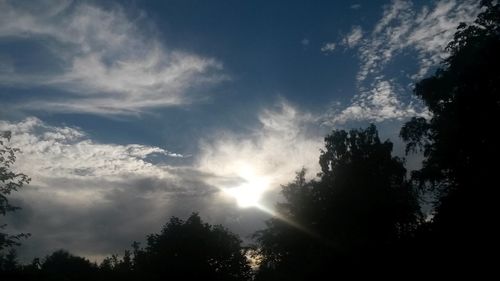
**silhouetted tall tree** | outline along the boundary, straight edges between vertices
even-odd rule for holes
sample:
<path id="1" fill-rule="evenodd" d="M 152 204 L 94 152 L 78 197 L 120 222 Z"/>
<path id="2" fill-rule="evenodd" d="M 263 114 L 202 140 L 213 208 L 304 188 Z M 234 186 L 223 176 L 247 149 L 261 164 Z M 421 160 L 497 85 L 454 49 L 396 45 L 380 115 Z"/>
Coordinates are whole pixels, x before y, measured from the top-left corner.
<path id="1" fill-rule="evenodd" d="M 281 219 L 270 219 L 266 229 L 256 234 L 263 257 L 263 266 L 259 274 L 260 278 L 268 280 L 304 280 L 329 274 L 334 270 L 343 270 L 349 267 L 380 263 L 388 263 L 393 247 L 408 235 L 416 228 L 420 217 L 419 207 L 414 192 L 405 179 L 406 171 L 401 159 L 391 156 L 392 143 L 388 141 L 380 142 L 376 127 L 372 125 L 365 130 L 335 131 L 324 139 L 326 150 L 322 152 L 319 161 L 322 169 L 319 180 L 306 182 L 303 170 L 297 176 L 294 182 L 283 187 L 283 192 L 286 202 L 278 206 L 278 212 L 297 225 L 293 226 Z"/>
<path id="2" fill-rule="evenodd" d="M 449 263 L 458 268 L 458 264 L 469 266 L 491 248 L 495 235 L 497 226 L 496 207 L 499 164 L 500 154 L 498 126 L 500 120 L 500 5 L 490 1 L 482 1 L 483 11 L 472 25 L 461 24 L 453 40 L 448 46 L 451 55 L 434 75 L 417 83 L 414 92 L 427 106 L 432 116 L 429 120 L 422 118 L 414 118 L 402 127 L 401 136 L 407 143 L 407 152 L 421 150 L 425 157 L 422 169 L 414 172 L 412 178 L 423 189 L 435 192 L 438 198 L 433 219 L 430 228 L 432 238 L 424 243 L 431 244 L 429 256 L 435 258 L 437 264 Z"/>
<path id="3" fill-rule="evenodd" d="M 241 241 L 238 237 L 219 225 L 213 226 L 203 222 L 196 212 L 185 221 L 173 216 L 159 234 L 148 235 L 146 249 L 134 249 L 134 269 L 136 274 L 149 280 L 163 280 L 167 279 L 178 280 L 249 280 L 251 271 L 246 257 L 241 246 Z"/>

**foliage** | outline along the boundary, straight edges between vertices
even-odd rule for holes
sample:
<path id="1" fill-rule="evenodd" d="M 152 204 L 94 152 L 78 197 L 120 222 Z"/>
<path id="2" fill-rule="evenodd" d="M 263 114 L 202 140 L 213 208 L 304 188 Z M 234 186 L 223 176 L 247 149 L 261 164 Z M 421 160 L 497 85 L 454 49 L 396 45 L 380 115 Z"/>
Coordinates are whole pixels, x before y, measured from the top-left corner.
<path id="1" fill-rule="evenodd" d="M 422 150 L 426 159 L 421 170 L 415 173 L 413 178 L 423 186 L 426 183 L 444 188 L 446 192 L 473 179 L 477 181 L 478 174 L 488 175 L 487 171 L 493 167 L 487 160 L 498 153 L 499 138 L 496 130 L 491 130 L 490 123 L 500 121 L 500 95 L 498 85 L 500 78 L 499 64 L 500 58 L 498 51 L 500 43 L 500 5 L 483 2 L 488 8 L 480 14 L 474 24 L 469 26 L 461 24 L 455 38 L 448 46 L 451 55 L 445 62 L 442 68 L 437 70 L 436 74 L 417 83 L 414 94 L 424 101 L 433 117 L 429 120 L 415 117 L 401 128 L 401 136 L 407 143 L 407 152 L 418 150 Z"/>
<path id="2" fill-rule="evenodd" d="M 446 60 L 444 66 L 431 77 L 421 81 L 416 85 L 415 94 L 423 100 L 432 114 L 432 119 L 414 118 L 402 127 L 401 136 L 407 143 L 407 151 L 418 149 L 423 151 L 425 158 L 422 169 L 413 173 L 413 179 L 423 187 L 437 188 L 440 196 L 437 206 L 436 220 L 438 220 L 448 212 L 446 208 L 457 208 L 452 213 L 475 208 L 462 208 L 468 205 L 480 202 L 478 196 L 487 199 L 485 195 L 492 191 L 491 183 L 495 180 L 496 165 L 491 163 L 500 157 L 499 134 L 490 126 L 500 120 L 500 91 L 498 84 L 500 77 L 500 5 L 484 1 L 486 10 L 480 14 L 473 25 L 461 25 L 453 40 L 448 47 L 452 55 Z"/>
<path id="3" fill-rule="evenodd" d="M 492 1 L 483 1 L 483 11 L 472 25 L 461 24 L 453 40 L 448 46 L 451 55 L 434 75 L 419 82 L 416 86 L 414 92 L 427 106 L 432 116 L 429 120 L 421 118 L 414 118 L 403 126 L 400 135 L 407 143 L 407 151 L 422 150 L 425 158 L 421 169 L 412 174 L 413 181 L 418 184 L 423 191 L 429 190 L 437 195 L 434 216 L 429 226 L 426 243 L 437 263 L 447 261 L 455 267 L 460 264 L 471 266 L 472 257 L 480 256 L 481 252 L 489 248 L 495 239 L 493 222 L 496 218 L 494 209 L 496 196 L 496 187 L 498 167 L 496 163 L 500 157 L 500 138 L 497 129 L 500 118 L 500 5 Z"/>
<path id="4" fill-rule="evenodd" d="M 14 191 L 18 191 L 24 184 L 29 184 L 30 178 L 22 173 L 18 173 L 13 170 L 13 165 L 16 160 L 15 154 L 19 152 L 19 149 L 10 147 L 8 143 L 11 137 L 11 132 L 0 132 L 0 215 L 5 216 L 7 212 L 16 211 L 20 207 L 13 206 L 9 203 L 8 196 Z M 6 233 L 0 232 L 0 251 L 6 248 L 18 244 L 18 239 L 29 236 L 26 234 L 10 235 Z M 0 223 L 0 230 L 4 229 L 6 225 Z"/>
<path id="5" fill-rule="evenodd" d="M 0 253 L 0 272 L 6 272 L 11 273 L 16 271 L 19 266 L 19 263 L 17 259 L 17 252 L 12 248 L 4 255 Z"/>
<path id="6" fill-rule="evenodd" d="M 46 257 L 44 261 L 41 266 L 42 271 L 49 279 L 62 280 L 90 280 L 94 278 L 97 270 L 97 266 L 86 259 L 81 257 L 75 256 L 63 250 L 59 250 Z"/>
<path id="7" fill-rule="evenodd" d="M 381 142 L 375 126 L 373 125 L 364 130 L 335 131 L 325 138 L 325 148 L 320 157 L 321 172 L 318 181 L 305 181 L 305 171 L 299 172 L 294 182 L 284 186 L 282 191 L 286 202 L 278 205 L 279 212 L 293 224 L 276 218 L 268 221 L 266 229 L 257 233 L 256 237 L 264 259 L 260 278 L 267 279 L 295 279 L 302 280 L 314 276 L 319 277 L 334 265 L 340 268 L 347 266 L 365 264 L 382 251 L 387 252 L 415 229 L 420 219 L 419 207 L 414 192 L 405 179 L 406 171 L 401 159 L 391 156 L 392 145 L 389 141 Z M 303 264 L 304 259 L 312 262 Z"/>
<path id="8" fill-rule="evenodd" d="M 250 268 L 246 257 L 241 245 L 241 241 L 238 237 L 219 225 L 213 226 L 202 222 L 198 214 L 194 213 L 185 221 L 173 216 L 159 234 L 148 235 L 146 249 L 135 250 L 134 259 L 135 271 L 144 273 L 152 279 L 161 279 L 165 278 L 195 280 L 250 280 Z"/>

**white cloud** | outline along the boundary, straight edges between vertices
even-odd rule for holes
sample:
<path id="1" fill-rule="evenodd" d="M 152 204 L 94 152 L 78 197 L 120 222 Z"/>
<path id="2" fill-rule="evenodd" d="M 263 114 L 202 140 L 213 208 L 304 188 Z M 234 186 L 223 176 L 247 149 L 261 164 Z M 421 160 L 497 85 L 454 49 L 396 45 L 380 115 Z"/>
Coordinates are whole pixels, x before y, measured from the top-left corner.
<path id="1" fill-rule="evenodd" d="M 29 232 L 33 235 L 21 250 L 25 257 L 42 256 L 53 250 L 63 247 L 77 254 L 98 257 L 121 251 L 130 245 L 131 241 L 143 239 L 146 234 L 154 232 L 172 215 L 184 217 L 197 210 L 211 223 L 222 223 L 245 238 L 263 223 L 269 215 L 256 209 L 239 210 L 234 200 L 217 189 L 242 184 L 245 174 L 266 179 L 268 191 L 264 201 L 271 209 L 275 203 L 281 184 L 285 184 L 294 178 L 295 172 L 304 167 L 309 169 L 308 178 L 314 177 L 319 170 L 318 159 L 324 132 L 319 132 L 318 118 L 310 114 L 301 112 L 290 104 L 283 102 L 274 108 L 262 110 L 259 115 L 259 123 L 250 134 L 239 134 L 226 131 L 218 132 L 200 142 L 200 152 L 194 156 L 193 164 L 175 165 L 167 164 L 170 157 L 183 157 L 163 148 L 138 144 L 127 144 L 123 145 L 97 142 L 80 128 L 50 125 L 32 116 L 20 122 L 0 121 L 0 131 L 8 130 L 12 132 L 11 146 L 21 148 L 15 168 L 31 177 L 33 181 L 18 193 L 13 194 L 14 203 L 24 208 L 19 212 L 14 213 L 7 220 L 10 231 Z"/>
<path id="2" fill-rule="evenodd" d="M 337 45 L 333 42 L 327 42 L 329 43 L 325 43 L 320 50 L 322 50 L 320 51 L 326 53 L 333 52 L 335 50 L 336 46 Z"/>
<path id="3" fill-rule="evenodd" d="M 343 38 L 342 43 L 342 44 L 348 48 L 353 48 L 357 46 L 360 43 L 363 36 L 363 32 L 361 27 L 359 26 L 353 26 L 349 34 L 348 34 Z"/>
<path id="4" fill-rule="evenodd" d="M 349 121 L 362 121 L 366 120 L 378 122 L 381 122 L 387 119 L 395 119 L 400 120 L 412 116 L 421 116 L 428 117 L 428 111 L 417 111 L 412 104 L 405 104 L 399 100 L 396 87 L 389 81 L 383 80 L 379 80 L 373 85 L 371 90 L 363 94 L 355 96 L 350 106 L 341 110 L 335 109 L 327 113 L 326 123 L 330 125 L 343 124 Z"/>
<path id="5" fill-rule="evenodd" d="M 477 0 L 462 1 L 446 0 L 437 1 L 433 7 L 423 6 L 418 12 L 414 9 L 411 1 L 395 0 L 389 5 L 385 6 L 382 17 L 373 30 L 369 39 L 363 43 L 359 50 L 361 64 L 358 76 L 358 81 L 364 81 L 369 75 L 377 76 L 394 57 L 406 50 L 416 51 L 420 62 L 420 70 L 413 78 L 417 79 L 428 73 L 431 66 L 435 66 L 444 58 L 448 56 L 445 47 L 452 39 L 460 22 L 470 23 L 474 20 L 479 12 Z"/>
<path id="6" fill-rule="evenodd" d="M 11 1 L 0 1 L 0 37 L 20 38 L 32 40 L 42 40 L 62 65 L 60 71 L 41 73 L 23 73 L 16 71 L 0 71 L 0 83 L 27 86 L 45 85 L 62 89 L 71 93 L 54 100 L 37 101 L 26 105 L 33 107 L 59 111 L 84 112 L 103 114 L 117 114 L 138 113 L 154 107 L 161 107 L 187 104 L 207 97 L 187 95 L 190 89 L 219 82 L 228 78 L 221 73 L 222 64 L 216 60 L 176 50 L 169 49 L 159 40 L 154 31 L 145 27 L 146 15 L 141 15 L 136 18 L 130 18 L 120 6 L 114 6 L 111 10 L 78 2 L 66 1 L 45 1 L 32 5 Z"/>
<path id="7" fill-rule="evenodd" d="M 308 46 L 310 44 L 310 40 L 307 38 L 305 38 L 301 40 L 301 44 L 304 46 Z"/>
<path id="8" fill-rule="evenodd" d="M 173 197 L 213 191 L 209 186 L 203 185 L 200 178 L 198 185 L 182 186 L 183 181 L 190 178 L 179 176 L 183 173 L 189 173 L 189 168 L 178 168 L 161 164 L 153 164 L 147 158 L 154 155 L 166 157 L 181 157 L 183 156 L 158 147 L 135 144 L 122 145 L 114 144 L 106 144 L 94 142 L 87 134 L 78 128 L 51 126 L 34 117 L 30 117 L 20 122 L 0 121 L 0 131 L 12 131 L 11 145 L 22 150 L 17 155 L 15 169 L 24 173 L 31 177 L 32 181 L 28 187 L 17 195 L 23 200 L 33 201 L 38 197 L 42 197 L 49 201 L 48 205 L 64 206 L 76 212 L 115 201 L 109 198 L 109 194 L 120 190 L 126 192 L 136 189 L 144 189 L 144 199 L 151 198 L 151 207 L 162 206 Z M 196 179 L 197 171 L 191 171 L 191 176 Z"/>
<path id="9" fill-rule="evenodd" d="M 183 156 L 158 147 L 136 144 L 123 145 L 98 143 L 92 140 L 85 132 L 78 128 L 63 126 L 51 126 L 36 118 L 31 117 L 19 122 L 0 121 L 0 131 L 8 130 L 12 132 L 11 146 L 20 148 L 15 165 L 15 169 L 26 174 L 32 178 L 31 183 L 12 195 L 13 204 L 22 206 L 22 211 L 12 213 L 7 219 L 10 231 L 17 232 L 29 232 L 34 235 L 25 242 L 24 256 L 30 258 L 34 255 L 40 257 L 59 248 L 64 248 L 76 253 L 90 256 L 103 255 L 120 252 L 128 247 L 133 240 L 141 240 L 149 233 L 157 230 L 169 216 L 175 215 L 184 217 L 194 211 L 201 211 L 211 216 L 213 222 L 220 223 L 231 218 L 231 215 L 220 210 L 230 211 L 237 206 L 212 203 L 219 190 L 205 183 L 206 174 L 191 167 L 166 165 L 168 158 Z M 155 155 L 156 162 L 150 162 L 150 157 Z"/>
<path id="10" fill-rule="evenodd" d="M 170 152 L 161 148 L 135 144 L 123 145 L 95 143 L 84 132 L 77 128 L 51 126 L 34 117 L 30 117 L 21 122 L 15 123 L 0 120 L 0 131 L 12 131 L 12 145 L 21 149 L 22 153 L 18 155 L 18 160 L 16 166 L 20 171 L 26 171 L 34 180 L 37 185 L 47 185 L 43 182 L 48 179 L 58 178 L 71 179 L 93 179 L 106 178 L 106 180 L 119 181 L 128 176 L 167 178 L 172 176 L 168 171 L 145 161 L 147 157 L 154 154 L 170 157 L 182 157 L 182 155 Z"/>
<path id="11" fill-rule="evenodd" d="M 314 177 L 319 170 L 318 157 L 323 144 L 323 133 L 315 128 L 318 119 L 311 114 L 303 113 L 286 102 L 282 102 L 276 109 L 262 111 L 259 116 L 260 126 L 251 134 L 240 135 L 229 132 L 221 132 L 215 135 L 215 140 L 203 140 L 201 146 L 201 155 L 197 164 L 200 169 L 216 175 L 212 180 L 212 184 L 221 187 L 228 187 L 240 183 L 245 177 L 245 173 L 250 173 L 256 177 L 265 178 L 271 188 L 277 193 L 281 184 L 285 184 L 293 179 L 297 171 L 304 167 L 308 170 L 308 178 Z"/>
<path id="12" fill-rule="evenodd" d="M 394 0 L 384 7 L 382 17 L 375 25 L 372 31 L 363 33 L 360 27 L 353 27 L 350 33 L 343 39 L 342 44 L 350 48 L 357 47 L 360 63 L 359 69 L 356 77 L 358 94 L 354 96 L 350 105 L 343 109 L 335 109 L 330 112 L 330 123 L 344 123 L 350 120 L 365 120 L 379 122 L 388 119 L 402 119 L 417 115 L 428 117 L 428 113 L 422 105 L 413 99 L 403 85 L 407 86 L 408 82 L 399 82 L 397 77 L 385 78 L 388 65 L 395 60 L 409 54 L 417 58 L 418 70 L 407 75 L 411 81 L 418 80 L 429 74 L 429 71 L 449 55 L 444 48 L 451 41 L 460 22 L 471 23 L 476 17 L 479 12 L 477 0 L 466 0 L 462 1 L 448 0 L 441 0 L 434 3 L 432 7 L 424 6 L 417 10 L 411 1 L 405 0 Z"/>

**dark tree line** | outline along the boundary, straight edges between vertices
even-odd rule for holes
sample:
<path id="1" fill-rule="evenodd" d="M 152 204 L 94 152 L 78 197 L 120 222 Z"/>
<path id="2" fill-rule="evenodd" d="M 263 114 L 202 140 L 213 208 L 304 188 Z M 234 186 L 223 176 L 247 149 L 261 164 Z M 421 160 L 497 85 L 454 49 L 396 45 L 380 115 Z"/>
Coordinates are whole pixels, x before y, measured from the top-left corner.
<path id="1" fill-rule="evenodd" d="M 414 118 L 403 125 L 399 135 L 407 144 L 406 153 L 423 153 L 422 168 L 408 175 L 403 159 L 392 155 L 392 142 L 380 140 L 375 126 L 348 131 L 336 130 L 325 138 L 325 147 L 320 156 L 321 171 L 315 180 L 305 180 L 305 170 L 298 172 L 295 180 L 281 188 L 285 201 L 275 207 L 281 216 L 267 220 L 267 227 L 253 235 L 257 244 L 251 250 L 243 246 L 240 238 L 223 227 L 205 224 L 195 212 L 185 221 L 173 216 L 160 233 L 149 235 L 143 248 L 137 241 L 120 257 L 114 255 L 103 260 L 99 265 L 61 250 L 26 265 L 19 264 L 12 247 L 21 236 L 0 233 L 0 275 L 13 280 L 22 277 L 44 280 L 289 280 L 324 280 L 348 274 L 352 276 L 374 273 L 395 273 L 402 270 L 412 274 L 435 272 L 446 274 L 472 272 L 478 275 L 495 269 L 497 226 L 496 205 L 500 151 L 500 135 L 497 131 L 500 118 L 500 5 L 493 1 L 482 1 L 483 10 L 472 25 L 461 24 L 448 48 L 450 55 L 433 75 L 416 83 L 414 94 L 425 103 L 431 114 L 430 119 Z M 8 204 L 7 195 L 29 181 L 25 175 L 13 173 L 10 168 L 14 160 L 14 149 L 8 147 L 5 139 L 0 142 L 0 214 L 15 210 Z M 432 213 L 425 216 L 419 207 L 422 195 L 435 197 Z M 261 260 L 258 269 L 251 269 L 248 256 Z"/>
<path id="2" fill-rule="evenodd" d="M 252 272 L 246 256 L 246 249 L 241 245 L 241 241 L 236 235 L 219 225 L 214 226 L 203 222 L 198 214 L 194 213 L 185 221 L 173 216 L 158 234 L 152 234 L 147 236 L 145 247 L 141 247 L 137 241 L 132 244 L 132 250 L 126 250 L 121 258 L 115 255 L 106 258 L 99 264 L 93 263 L 84 258 L 73 255 L 63 250 L 58 250 L 42 259 L 34 259 L 30 265 L 22 265 L 17 262 L 15 251 L 11 251 L 6 255 L 0 257 L 0 273 L 8 280 L 17 280 L 21 278 L 36 280 L 196 280 L 216 280 L 225 281 L 250 280 Z"/>

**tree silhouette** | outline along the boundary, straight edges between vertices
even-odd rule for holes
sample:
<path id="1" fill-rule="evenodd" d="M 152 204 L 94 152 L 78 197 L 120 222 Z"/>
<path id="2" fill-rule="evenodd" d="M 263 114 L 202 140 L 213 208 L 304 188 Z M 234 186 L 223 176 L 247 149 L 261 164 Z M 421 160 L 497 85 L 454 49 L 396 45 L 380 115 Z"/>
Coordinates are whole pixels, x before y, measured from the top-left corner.
<path id="1" fill-rule="evenodd" d="M 42 262 L 36 257 L 30 265 L 22 265 L 18 263 L 16 253 L 13 249 L 6 255 L 0 255 L 0 280 L 107 280 L 215 280 L 220 281 L 251 280 L 252 273 L 246 254 L 247 250 L 241 246 L 241 241 L 236 235 L 219 225 L 213 226 L 203 222 L 198 214 L 194 213 L 185 221 L 173 216 L 163 228 L 160 234 L 152 234 L 147 237 L 146 247 L 141 249 L 138 242 L 132 243 L 133 251 L 125 250 L 122 259 L 115 254 L 103 259 L 100 265 L 91 262 L 85 258 L 73 255 L 64 250 L 59 250 L 46 257 Z"/>
<path id="2" fill-rule="evenodd" d="M 11 274 L 16 272 L 19 266 L 19 263 L 17 259 L 17 253 L 14 248 L 10 248 L 6 255 L 0 255 L 0 272 L 3 273 Z"/>
<path id="3" fill-rule="evenodd" d="M 424 243 L 429 244 L 436 263 L 442 264 L 444 260 L 459 269 L 461 265 L 469 266 L 489 248 L 494 240 L 494 212 L 498 166 L 497 162 L 500 156 L 500 138 L 497 130 L 500 114 L 500 5 L 490 1 L 482 1 L 483 11 L 472 25 L 461 24 L 453 40 L 447 47 L 451 54 L 434 75 L 417 83 L 414 92 L 427 106 L 432 116 L 429 120 L 422 118 L 414 118 L 403 126 L 400 135 L 407 143 L 407 152 L 422 150 L 425 158 L 421 169 L 413 173 L 412 178 L 423 190 L 429 190 L 437 195 L 434 216 L 429 227 L 432 239 Z"/>
<path id="4" fill-rule="evenodd" d="M 134 269 L 138 275 L 149 280 L 162 280 L 166 279 L 181 280 L 249 280 L 250 276 L 250 267 L 241 246 L 241 241 L 238 237 L 219 225 L 213 226 L 202 222 L 198 214 L 194 213 L 185 221 L 173 216 L 159 234 L 148 235 L 146 249 L 134 249 Z"/>
<path id="5" fill-rule="evenodd" d="M 100 280 L 134 280 L 134 266 L 131 255 L 130 251 L 126 250 L 125 249 L 123 257 L 121 260 L 118 256 L 113 254 L 111 257 L 107 257 L 103 260 L 99 266 L 99 276 Z"/>
<path id="6" fill-rule="evenodd" d="M 81 257 L 75 256 L 63 250 L 59 250 L 46 257 L 41 265 L 41 271 L 43 272 L 43 276 L 49 280 L 91 280 L 96 279 L 97 270 L 97 266 L 86 259 Z"/>
<path id="7" fill-rule="evenodd" d="M 12 166 L 15 162 L 16 158 L 15 154 L 20 151 L 19 149 L 10 147 L 8 143 L 11 137 L 11 132 L 0 132 L 0 215 L 5 216 L 7 212 L 15 211 L 20 208 L 10 204 L 7 196 L 12 192 L 21 188 L 25 184 L 29 184 L 30 178 L 24 174 L 15 172 Z M 4 232 L 0 232 L 0 253 L 5 248 L 18 244 L 18 239 L 29 236 L 25 234 L 10 235 Z M 0 223 L 0 231 L 7 226 L 4 224 Z"/>
<path id="8" fill-rule="evenodd" d="M 307 182 L 304 177 L 305 171 L 299 172 L 294 182 L 283 187 L 283 192 L 286 202 L 278 206 L 278 212 L 298 225 L 298 227 L 279 219 L 270 219 L 266 229 L 257 233 L 256 237 L 264 259 L 260 275 L 262 279 L 282 279 L 303 280 L 327 274 L 334 267 L 339 270 L 349 267 L 386 262 L 393 247 L 412 232 L 417 226 L 420 216 L 418 203 L 414 191 L 405 179 L 406 171 L 401 159 L 391 156 L 392 143 L 388 141 L 381 142 L 375 126 L 373 125 L 364 130 L 336 131 L 325 138 L 325 148 L 320 157 L 321 172 L 318 181 Z"/>

